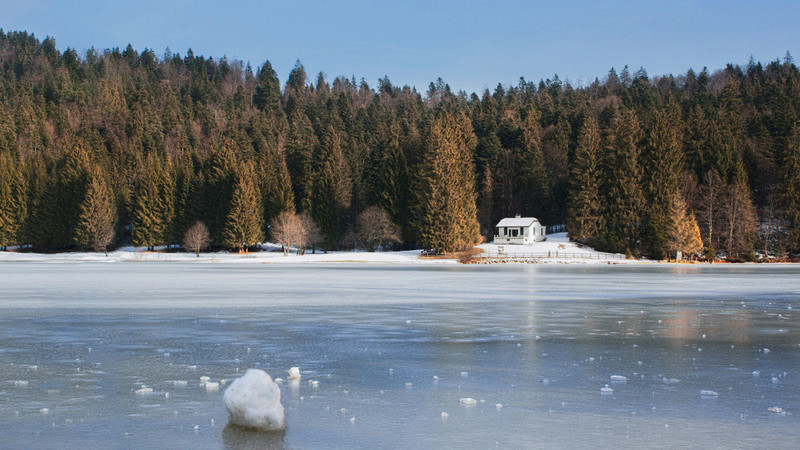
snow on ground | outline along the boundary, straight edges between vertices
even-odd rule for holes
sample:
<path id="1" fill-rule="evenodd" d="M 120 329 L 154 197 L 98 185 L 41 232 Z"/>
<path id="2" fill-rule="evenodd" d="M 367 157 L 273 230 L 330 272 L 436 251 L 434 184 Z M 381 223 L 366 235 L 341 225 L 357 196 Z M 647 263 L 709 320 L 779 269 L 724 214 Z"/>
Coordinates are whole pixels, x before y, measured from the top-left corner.
<path id="1" fill-rule="evenodd" d="M 482 244 L 477 247 L 484 251 L 479 257 L 486 257 L 500 261 L 521 261 L 534 260 L 538 262 L 557 263 L 624 263 L 637 262 L 633 260 L 626 260 L 624 254 L 617 254 L 601 252 L 587 246 L 582 246 L 569 240 L 566 232 L 547 235 L 546 241 L 523 245 L 499 245 L 491 243 Z"/>
<path id="2" fill-rule="evenodd" d="M 235 252 L 224 252 L 202 253 L 198 258 L 194 253 L 179 252 L 163 252 L 164 247 L 157 247 L 155 252 L 148 252 L 141 248 L 123 247 L 107 254 L 100 252 L 74 252 L 47 254 L 35 253 L 0 252 L 0 262 L 162 262 L 296 264 L 297 263 L 389 263 L 412 264 L 454 264 L 458 262 L 454 259 L 419 259 L 420 250 L 377 252 L 351 251 L 320 252 L 314 253 L 307 251 L 302 255 L 297 255 L 294 251 L 285 257 L 277 244 L 264 244 L 261 251 L 239 254 Z M 546 241 L 527 245 L 497 245 L 488 243 L 477 246 L 484 252 L 479 257 L 490 257 L 494 260 L 503 262 L 516 261 L 530 261 L 552 263 L 625 263 L 624 255 L 599 252 L 589 247 L 581 246 L 569 241 L 566 233 L 556 233 L 548 236 Z"/>

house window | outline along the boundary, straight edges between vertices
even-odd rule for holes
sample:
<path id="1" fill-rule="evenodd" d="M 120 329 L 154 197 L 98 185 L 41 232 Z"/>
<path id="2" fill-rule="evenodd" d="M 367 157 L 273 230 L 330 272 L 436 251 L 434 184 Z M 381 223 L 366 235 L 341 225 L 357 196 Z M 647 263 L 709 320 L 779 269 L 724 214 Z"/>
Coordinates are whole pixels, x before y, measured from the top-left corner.
<path id="1" fill-rule="evenodd" d="M 511 238 L 512 237 L 517 237 L 518 233 L 518 229 L 514 228 L 513 227 L 510 231 Z"/>

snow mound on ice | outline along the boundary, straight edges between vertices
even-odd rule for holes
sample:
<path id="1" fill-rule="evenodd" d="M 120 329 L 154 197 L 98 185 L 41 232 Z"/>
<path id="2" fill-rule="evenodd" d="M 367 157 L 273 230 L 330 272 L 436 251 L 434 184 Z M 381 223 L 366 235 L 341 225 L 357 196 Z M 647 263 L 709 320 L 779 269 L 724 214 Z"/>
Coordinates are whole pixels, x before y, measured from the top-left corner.
<path id="1" fill-rule="evenodd" d="M 266 372 L 258 369 L 249 369 L 243 376 L 234 380 L 226 390 L 223 396 L 223 400 L 229 416 L 230 423 L 243 427 L 257 429 L 263 431 L 279 431 L 285 428 L 284 408 L 281 403 L 281 392 L 278 386 Z"/>

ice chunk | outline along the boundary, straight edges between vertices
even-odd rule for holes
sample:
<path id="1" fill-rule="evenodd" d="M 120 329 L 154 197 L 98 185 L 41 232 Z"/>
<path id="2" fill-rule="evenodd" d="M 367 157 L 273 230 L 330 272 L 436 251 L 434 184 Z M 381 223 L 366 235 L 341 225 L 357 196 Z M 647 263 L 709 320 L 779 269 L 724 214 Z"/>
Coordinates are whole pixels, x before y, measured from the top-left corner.
<path id="1" fill-rule="evenodd" d="M 449 416 L 450 415 L 446 412 L 442 412 L 441 414 L 441 418 L 443 419 L 447 419 Z"/>
<path id="2" fill-rule="evenodd" d="M 662 382 L 666 384 L 672 384 L 679 383 L 680 381 L 679 379 L 673 378 L 668 378 L 664 377 L 666 378 L 662 378 Z"/>
<path id="3" fill-rule="evenodd" d="M 204 383 L 209 381 L 210 379 L 210 377 L 206 376 L 201 376 L 200 379 L 200 381 Z"/>
<path id="4" fill-rule="evenodd" d="M 463 371 L 460 373 L 462 377 L 468 377 L 469 373 L 467 371 Z"/>
<path id="5" fill-rule="evenodd" d="M 288 379 L 292 380 L 294 379 L 298 379 L 298 381 L 301 377 L 300 371 L 298 367 L 292 367 L 288 372 Z"/>
<path id="6" fill-rule="evenodd" d="M 42 414 L 48 414 L 50 410 L 47 408 L 43 408 L 38 411 Z"/>
<path id="7" fill-rule="evenodd" d="M 144 385 L 143 384 L 141 388 L 136 390 L 135 393 L 136 394 L 140 395 L 151 394 L 153 391 L 153 389 L 148 387 Z"/>
<path id="8" fill-rule="evenodd" d="M 174 386 L 186 386 L 188 385 L 188 381 L 184 380 L 177 380 L 173 381 L 173 383 Z"/>
<path id="9" fill-rule="evenodd" d="M 614 390 L 607 384 L 606 383 L 605 387 L 601 388 L 600 391 L 602 395 L 608 395 L 613 394 Z"/>
<path id="10" fill-rule="evenodd" d="M 15 387 L 24 387 L 29 385 L 29 381 L 27 380 L 16 380 L 13 382 Z"/>
<path id="11" fill-rule="evenodd" d="M 611 375 L 610 378 L 611 381 L 621 382 L 625 382 L 629 379 L 627 377 L 620 375 Z"/>
<path id="12" fill-rule="evenodd" d="M 350 423 L 355 423 L 355 417 L 351 417 L 349 420 Z"/>
<path id="13" fill-rule="evenodd" d="M 263 431 L 276 431 L 285 429 L 284 409 L 281 403 L 281 392 L 279 387 L 265 371 L 257 369 L 248 369 L 246 373 L 232 382 L 223 395 L 223 400 L 229 416 L 230 423 L 243 427 L 257 429 Z"/>
<path id="14" fill-rule="evenodd" d="M 768 354 L 772 351 L 770 349 L 766 348 L 764 348 L 763 351 L 764 354 Z"/>
<path id="15" fill-rule="evenodd" d="M 760 375 L 760 371 L 758 370 L 756 370 L 752 372 L 752 376 L 757 377 L 761 376 Z"/>
<path id="16" fill-rule="evenodd" d="M 495 405 L 497 410 L 498 410 L 502 409 L 503 405 L 498 403 L 498 404 Z"/>
<path id="17" fill-rule="evenodd" d="M 458 401 L 462 404 L 467 405 L 473 405 L 477 404 L 477 400 L 476 400 L 472 398 L 462 398 Z"/>
<path id="18" fill-rule="evenodd" d="M 406 382 L 405 385 L 405 387 L 409 388 L 413 386 L 413 383 L 411 382 Z"/>
<path id="19" fill-rule="evenodd" d="M 715 391 L 709 390 L 701 390 L 700 393 L 701 396 L 706 397 L 715 397 L 719 396 L 719 393 Z"/>
<path id="20" fill-rule="evenodd" d="M 438 376 L 434 375 L 433 378 L 434 381 L 438 381 L 440 378 Z"/>
<path id="21" fill-rule="evenodd" d="M 771 407 L 769 407 L 768 410 L 770 412 L 778 414 L 784 414 L 784 412 L 783 408 L 775 406 Z"/>
<path id="22" fill-rule="evenodd" d="M 219 383 L 217 382 L 206 382 L 205 385 L 206 390 L 209 391 L 215 391 L 219 389 Z"/>

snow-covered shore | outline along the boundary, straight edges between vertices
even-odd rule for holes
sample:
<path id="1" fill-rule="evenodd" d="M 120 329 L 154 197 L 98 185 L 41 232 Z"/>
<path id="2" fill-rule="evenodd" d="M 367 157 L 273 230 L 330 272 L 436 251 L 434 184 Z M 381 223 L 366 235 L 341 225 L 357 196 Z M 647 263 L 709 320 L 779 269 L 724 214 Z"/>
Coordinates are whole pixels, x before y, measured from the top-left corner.
<path id="1" fill-rule="evenodd" d="M 240 254 L 233 252 L 222 252 L 202 253 L 198 258 L 194 253 L 157 251 L 148 252 L 141 248 L 124 247 L 106 254 L 98 252 L 73 252 L 46 254 L 38 253 L 0 252 L 0 262 L 109 262 L 175 262 L 198 263 L 255 264 L 357 263 L 432 264 L 455 264 L 459 262 L 455 259 L 439 258 L 420 258 L 420 250 L 389 252 L 339 251 L 325 253 L 321 252 L 313 253 L 309 251 L 300 256 L 293 252 L 285 256 L 277 244 L 264 244 L 261 251 Z M 578 263 L 589 264 L 626 263 L 637 262 L 625 260 L 623 255 L 605 253 L 571 242 L 565 233 L 557 233 L 549 236 L 546 241 L 528 245 L 497 245 L 488 243 L 477 246 L 484 252 L 476 257 L 491 257 L 491 261 L 503 262 L 532 261 L 539 263 Z"/>

